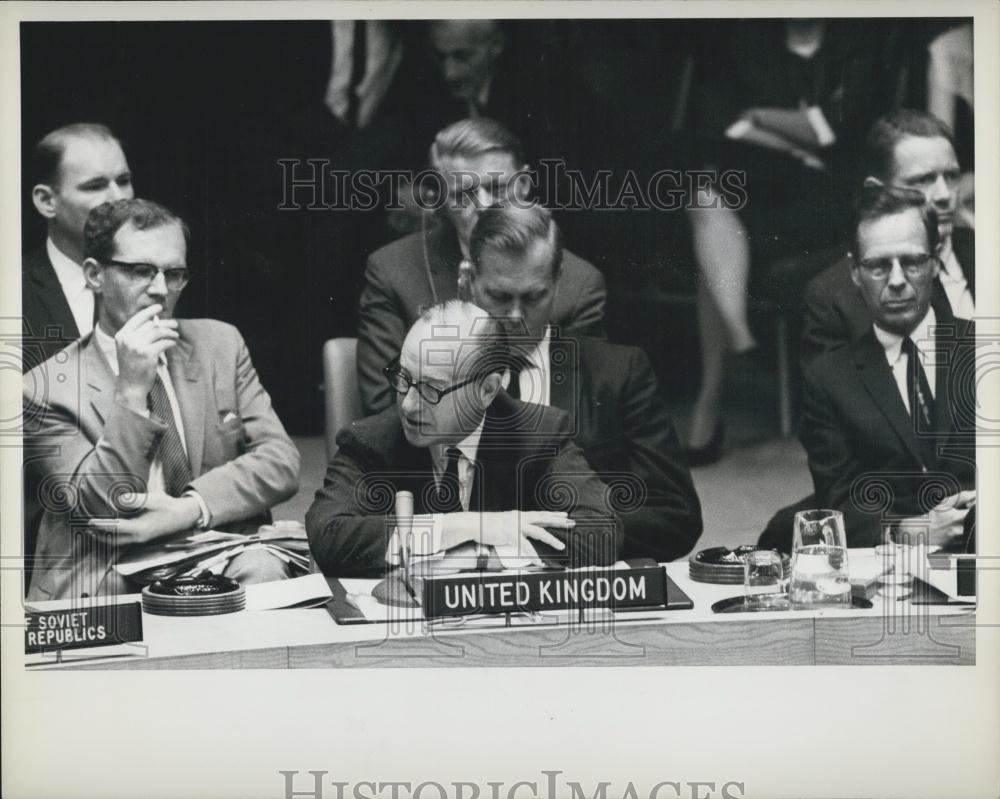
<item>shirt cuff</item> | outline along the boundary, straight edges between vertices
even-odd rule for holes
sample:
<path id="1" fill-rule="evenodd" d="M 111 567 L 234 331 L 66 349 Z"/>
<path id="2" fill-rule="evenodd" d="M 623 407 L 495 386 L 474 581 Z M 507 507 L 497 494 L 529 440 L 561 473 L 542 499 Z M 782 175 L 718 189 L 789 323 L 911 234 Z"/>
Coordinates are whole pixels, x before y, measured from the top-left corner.
<path id="1" fill-rule="evenodd" d="M 443 520 L 443 514 L 439 513 L 432 514 L 417 514 L 413 515 L 412 531 L 409 537 L 410 557 L 417 558 L 436 556 L 442 554 L 441 544 Z M 386 562 L 395 566 L 401 565 L 399 556 L 401 545 L 408 542 L 402 542 L 396 529 L 394 527 L 388 543 L 385 558 Z"/>
<path id="2" fill-rule="evenodd" d="M 211 514 L 205 502 L 198 492 L 190 488 L 181 495 L 184 496 L 190 496 L 196 499 L 200 508 L 200 516 L 196 523 L 196 527 L 203 529 L 209 529 L 211 522 Z"/>
<path id="3" fill-rule="evenodd" d="M 812 106 L 805 109 L 806 116 L 816 135 L 820 146 L 825 147 L 834 144 L 837 139 L 836 135 L 824 116 L 823 112 L 819 106 Z"/>

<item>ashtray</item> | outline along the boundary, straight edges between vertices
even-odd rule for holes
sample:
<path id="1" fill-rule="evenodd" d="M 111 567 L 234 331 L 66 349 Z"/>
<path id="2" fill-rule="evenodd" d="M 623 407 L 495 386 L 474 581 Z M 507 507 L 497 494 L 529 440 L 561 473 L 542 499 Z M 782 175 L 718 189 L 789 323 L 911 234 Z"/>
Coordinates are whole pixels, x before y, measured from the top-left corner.
<path id="1" fill-rule="evenodd" d="M 196 577 L 186 577 L 156 582 L 142 589 L 142 607 L 145 612 L 157 615 L 179 616 L 217 615 L 241 611 L 245 606 L 245 588 L 233 579 L 219 575 L 208 575 Z"/>
<path id="2" fill-rule="evenodd" d="M 714 547 L 701 550 L 689 558 L 689 576 L 693 581 L 717 584 L 744 584 L 744 558 L 748 553 L 761 550 L 761 548 L 751 545 L 744 545 L 733 549 L 725 547 Z M 789 573 L 790 557 L 781 553 L 782 567 L 785 574 Z"/>

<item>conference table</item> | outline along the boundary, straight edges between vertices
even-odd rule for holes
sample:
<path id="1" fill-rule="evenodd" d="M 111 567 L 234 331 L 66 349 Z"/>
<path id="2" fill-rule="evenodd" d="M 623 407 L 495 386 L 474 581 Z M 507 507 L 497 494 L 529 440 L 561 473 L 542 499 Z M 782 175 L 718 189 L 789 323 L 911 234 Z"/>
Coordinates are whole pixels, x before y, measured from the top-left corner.
<path id="1" fill-rule="evenodd" d="M 68 650 L 57 657 L 50 653 L 26 662 L 31 670 L 68 669 L 114 670 L 129 669 L 282 669 L 289 668 L 637 666 L 782 665 L 974 665 L 976 657 L 976 617 L 974 604 L 916 605 L 907 600 L 873 596 L 870 608 L 775 611 L 727 614 L 713 613 L 712 603 L 743 593 L 743 585 L 714 585 L 691 581 L 686 560 L 666 564 L 667 574 L 693 600 L 694 608 L 681 610 L 634 610 L 539 624 L 515 617 L 471 620 L 455 624 L 403 619 L 380 623 L 339 624 L 324 607 L 242 611 L 221 616 L 171 617 L 142 613 L 143 641 L 104 648 Z M 875 554 L 870 550 L 851 550 L 852 573 Z M 67 602 L 40 603 L 48 610 L 71 607 Z M 139 594 L 115 597 L 117 603 L 138 602 Z"/>

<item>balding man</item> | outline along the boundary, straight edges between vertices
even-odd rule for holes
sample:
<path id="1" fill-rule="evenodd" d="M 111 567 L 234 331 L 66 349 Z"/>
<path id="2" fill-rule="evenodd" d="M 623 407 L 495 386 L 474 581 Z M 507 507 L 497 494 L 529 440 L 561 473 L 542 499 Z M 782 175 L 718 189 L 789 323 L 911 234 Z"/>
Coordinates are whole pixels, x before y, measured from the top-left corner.
<path id="1" fill-rule="evenodd" d="M 609 508 L 607 490 L 572 441 L 568 416 L 557 409 L 518 402 L 500 389 L 510 356 L 499 325 L 477 306 L 454 299 L 425 311 L 409 329 L 399 357 L 385 365 L 384 378 L 398 402 L 375 416 L 356 421 L 337 435 L 338 452 L 328 467 L 323 485 L 305 519 L 311 547 L 318 566 L 328 575 L 378 575 L 395 562 L 396 546 L 390 541 L 388 516 L 392 511 L 392 491 L 411 490 L 415 505 L 415 555 L 434 555 L 460 550 L 472 553 L 479 565 L 541 563 L 578 566 L 611 564 L 618 559 L 622 541 L 620 526 Z"/>
<path id="2" fill-rule="evenodd" d="M 84 224 L 91 209 L 104 202 L 133 198 L 132 175 L 119 140 L 105 125 L 78 122 L 50 132 L 35 145 L 31 160 L 32 201 L 39 214 L 47 221 L 47 238 L 44 245 L 25 256 L 22 274 L 22 310 L 25 336 L 29 339 L 24 351 L 23 370 L 27 371 L 76 339 L 93 331 L 95 315 L 94 296 L 83 275 Z"/>

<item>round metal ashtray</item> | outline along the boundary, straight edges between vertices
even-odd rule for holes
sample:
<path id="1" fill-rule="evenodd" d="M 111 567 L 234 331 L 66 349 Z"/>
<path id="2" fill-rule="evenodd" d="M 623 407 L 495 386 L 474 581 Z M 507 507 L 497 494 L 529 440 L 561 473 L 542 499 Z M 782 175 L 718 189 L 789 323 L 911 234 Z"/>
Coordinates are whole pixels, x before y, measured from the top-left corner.
<path id="1" fill-rule="evenodd" d="M 218 575 L 210 575 L 203 577 L 188 577 L 156 582 L 142 589 L 142 607 L 145 612 L 157 615 L 178 616 L 193 616 L 216 615 L 236 612 L 244 609 L 246 601 L 246 589 L 230 578 Z"/>

